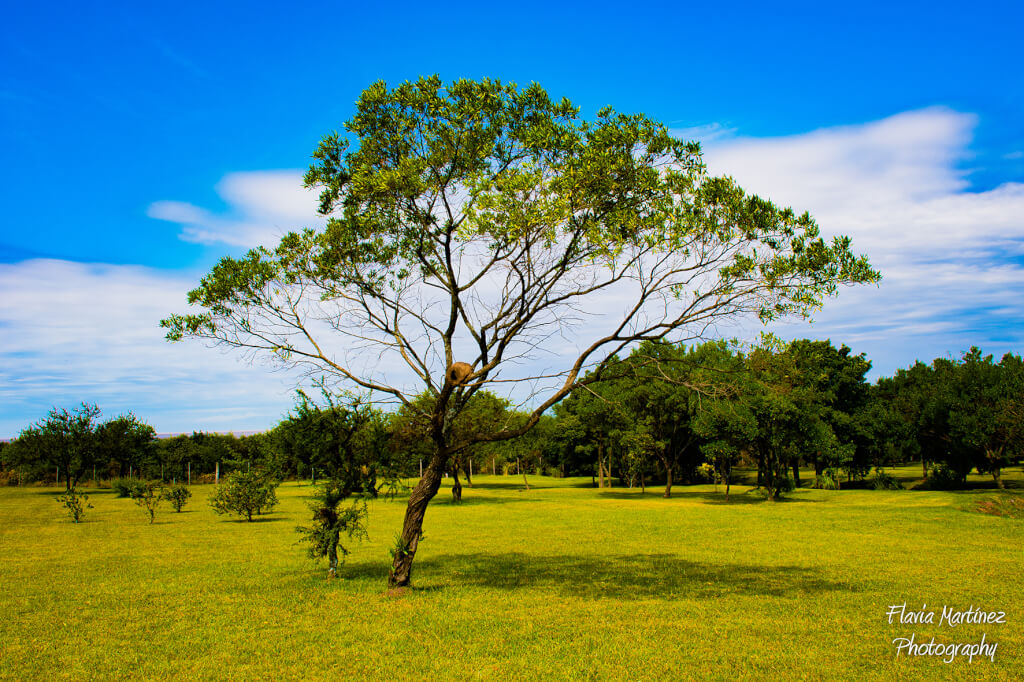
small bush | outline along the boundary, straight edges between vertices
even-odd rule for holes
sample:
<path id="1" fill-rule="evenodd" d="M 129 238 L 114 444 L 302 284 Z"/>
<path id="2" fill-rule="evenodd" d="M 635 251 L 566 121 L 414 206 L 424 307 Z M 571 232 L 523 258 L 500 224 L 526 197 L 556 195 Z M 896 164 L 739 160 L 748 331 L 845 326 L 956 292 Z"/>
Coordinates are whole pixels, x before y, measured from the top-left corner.
<path id="1" fill-rule="evenodd" d="M 272 480 L 266 473 L 256 470 L 249 472 L 236 471 L 227 475 L 210 499 L 210 505 L 217 514 L 234 513 L 246 517 L 247 521 L 252 521 L 253 513 L 260 514 L 265 510 L 269 511 L 278 504 L 276 493 L 277 482 Z"/>
<path id="2" fill-rule="evenodd" d="M 164 494 L 166 499 L 168 500 L 175 511 L 180 513 L 182 509 L 192 495 L 191 491 L 184 485 L 174 485 L 167 489 Z"/>
<path id="3" fill-rule="evenodd" d="M 962 479 L 954 470 L 943 463 L 936 465 L 931 468 L 927 479 L 921 487 L 930 490 L 954 490 L 962 487 Z"/>
<path id="4" fill-rule="evenodd" d="M 829 468 L 824 470 L 822 474 L 817 476 L 812 486 L 813 488 L 825 490 L 840 490 L 840 485 L 839 470 L 834 468 Z"/>
<path id="5" fill-rule="evenodd" d="M 695 468 L 693 478 L 694 482 L 705 483 L 709 483 L 716 482 L 717 477 L 716 472 L 712 464 L 705 462 Z"/>
<path id="6" fill-rule="evenodd" d="M 84 514 L 85 508 L 92 508 L 92 505 L 88 503 L 88 495 L 77 493 L 76 488 L 72 488 L 63 495 L 57 497 L 56 501 L 64 506 L 68 514 L 72 519 L 74 523 L 79 523 Z"/>
<path id="7" fill-rule="evenodd" d="M 340 506 L 348 498 L 343 486 L 336 481 L 328 480 L 320 489 L 309 507 L 313 514 L 313 523 L 309 526 L 296 528 L 308 545 L 308 556 L 314 560 L 324 558 L 328 559 L 328 577 L 335 577 L 339 562 L 339 551 L 342 559 L 349 554 L 349 550 L 341 544 L 341 535 L 345 534 L 350 539 L 359 540 L 367 538 L 366 525 L 367 509 L 365 501 L 355 501 L 345 509 Z"/>
<path id="8" fill-rule="evenodd" d="M 135 498 L 145 493 L 145 486 L 139 479 L 132 479 L 118 478 L 111 481 L 111 488 L 115 493 L 117 498 Z"/>
<path id="9" fill-rule="evenodd" d="M 132 496 L 136 503 L 138 505 L 146 510 L 149 516 L 151 525 L 155 520 L 155 514 L 160 502 L 163 498 L 163 489 L 161 483 L 154 481 L 148 481 L 143 484 L 140 480 L 139 485 L 139 489 L 136 494 Z"/>

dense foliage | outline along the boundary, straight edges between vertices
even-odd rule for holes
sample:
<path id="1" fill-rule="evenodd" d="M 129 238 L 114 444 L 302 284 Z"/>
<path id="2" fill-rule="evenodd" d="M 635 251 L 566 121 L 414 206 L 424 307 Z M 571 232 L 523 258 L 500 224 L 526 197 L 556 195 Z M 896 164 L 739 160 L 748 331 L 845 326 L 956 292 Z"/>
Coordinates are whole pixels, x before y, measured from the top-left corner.
<path id="1" fill-rule="evenodd" d="M 235 514 L 245 517 L 247 521 L 252 522 L 254 513 L 258 515 L 270 510 L 278 504 L 276 493 L 278 482 L 270 477 L 266 472 L 257 469 L 249 472 L 236 471 L 229 474 L 210 498 L 210 506 L 219 514 Z"/>

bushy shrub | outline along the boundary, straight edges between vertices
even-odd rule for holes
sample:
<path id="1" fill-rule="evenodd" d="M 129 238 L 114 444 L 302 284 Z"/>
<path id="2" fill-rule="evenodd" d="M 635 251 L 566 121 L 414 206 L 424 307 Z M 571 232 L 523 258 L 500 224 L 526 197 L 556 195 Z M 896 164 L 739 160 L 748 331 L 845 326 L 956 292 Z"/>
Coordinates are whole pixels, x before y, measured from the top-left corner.
<path id="1" fill-rule="evenodd" d="M 821 474 L 816 476 L 815 480 L 812 487 L 817 489 L 828 490 L 840 490 L 840 473 L 838 469 L 832 468 L 827 468 Z"/>
<path id="2" fill-rule="evenodd" d="M 713 465 L 707 462 L 704 462 L 695 468 L 693 478 L 694 482 L 709 483 L 715 482 L 717 477 L 716 472 Z"/>
<path id="3" fill-rule="evenodd" d="M 922 487 L 926 489 L 935 490 L 954 490 L 962 487 L 962 477 L 957 474 L 953 469 L 944 463 L 941 463 L 931 468 L 927 479 L 924 483 Z"/>
<path id="4" fill-rule="evenodd" d="M 355 501 L 346 508 L 341 508 L 341 504 L 348 498 L 343 486 L 336 481 L 329 480 L 322 485 L 313 501 L 308 504 L 313 514 L 313 525 L 295 528 L 309 545 L 308 554 L 312 559 L 326 558 L 328 562 L 328 577 L 335 577 L 339 561 L 339 551 L 342 557 L 349 555 L 349 550 L 341 544 L 341 535 L 345 534 L 350 539 L 365 539 L 367 535 L 365 527 L 367 514 L 366 503 L 360 500 Z"/>
<path id="5" fill-rule="evenodd" d="M 117 498 L 135 498 L 145 493 L 145 485 L 138 479 L 132 479 L 118 478 L 111 481 L 111 488 L 115 493 Z"/>
<path id="6" fill-rule="evenodd" d="M 227 475 L 211 497 L 210 504 L 217 514 L 233 513 L 243 516 L 251 523 L 253 514 L 262 514 L 264 510 L 268 511 L 278 504 L 276 489 L 278 483 L 261 471 L 254 470 L 249 472 L 236 471 Z"/>
<path id="7" fill-rule="evenodd" d="M 165 497 L 176 511 L 180 513 L 187 501 L 192 495 L 191 491 L 185 485 L 174 485 L 165 490 Z"/>
<path id="8" fill-rule="evenodd" d="M 85 508 L 92 508 L 92 505 L 88 503 L 88 495 L 80 494 L 73 487 L 62 495 L 57 497 L 56 501 L 64 506 L 68 514 L 72 519 L 74 523 L 78 523 L 84 515 Z"/>

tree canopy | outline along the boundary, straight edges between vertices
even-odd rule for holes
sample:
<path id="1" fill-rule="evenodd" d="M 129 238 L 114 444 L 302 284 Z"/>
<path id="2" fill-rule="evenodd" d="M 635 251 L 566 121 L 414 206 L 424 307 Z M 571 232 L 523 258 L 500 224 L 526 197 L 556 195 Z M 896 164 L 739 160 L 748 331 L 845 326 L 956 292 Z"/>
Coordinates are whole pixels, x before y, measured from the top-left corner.
<path id="1" fill-rule="evenodd" d="M 323 138 L 304 182 L 321 190 L 319 211 L 329 217 L 325 229 L 288 232 L 276 247 L 260 246 L 240 258 L 224 258 L 187 298 L 199 310 L 162 320 L 170 341 L 193 337 L 265 356 L 411 406 L 423 390 L 436 395 L 427 415 L 434 454 L 412 496 L 390 579 L 393 585 L 408 585 L 424 512 L 451 457 L 478 442 L 503 440 L 528 432 L 545 411 L 581 384 L 601 381 L 615 354 L 642 340 L 701 338 L 720 321 L 753 314 L 765 321 L 810 312 L 840 285 L 875 281 L 878 277 L 864 256 L 853 254 L 848 237 L 823 240 L 812 218 L 743 191 L 732 179 L 708 174 L 698 144 L 674 138 L 665 126 L 641 114 L 620 114 L 608 107 L 586 120 L 568 99 L 555 100 L 536 83 L 524 88 L 494 80 L 442 82 L 435 76 L 393 87 L 379 81 L 364 91 L 343 131 Z M 530 393 L 530 416 L 511 427 L 455 437 L 451 420 L 484 388 L 509 396 L 517 385 Z M 472 371 L 457 385 L 444 377 L 455 361 L 468 363 Z M 546 352 L 553 368 L 538 361 Z"/>

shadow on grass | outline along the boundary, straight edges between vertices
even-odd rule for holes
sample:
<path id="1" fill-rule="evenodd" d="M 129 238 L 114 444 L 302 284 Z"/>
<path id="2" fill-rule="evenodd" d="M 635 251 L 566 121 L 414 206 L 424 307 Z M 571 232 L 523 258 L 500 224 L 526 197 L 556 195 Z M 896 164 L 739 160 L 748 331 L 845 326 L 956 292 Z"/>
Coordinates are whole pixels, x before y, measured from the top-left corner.
<path id="1" fill-rule="evenodd" d="M 230 522 L 234 523 L 247 524 L 270 523 L 290 520 L 284 516 L 269 517 L 265 515 L 260 515 L 252 517 L 251 521 L 243 517 L 224 519 L 225 522 Z"/>
<path id="2" fill-rule="evenodd" d="M 706 504 L 723 505 L 737 505 L 796 503 L 820 503 L 824 500 L 787 496 L 777 500 L 771 501 L 757 494 L 735 489 L 731 492 L 729 500 L 726 500 L 724 492 L 702 491 L 689 491 L 675 488 L 670 499 L 699 500 Z M 649 488 L 647 494 L 642 494 L 638 491 L 626 492 L 603 491 L 598 494 L 601 499 L 614 499 L 655 502 L 665 500 L 662 489 L 655 493 Z"/>
<path id="3" fill-rule="evenodd" d="M 507 497 L 479 496 L 473 495 L 472 491 L 463 490 L 463 499 L 459 502 L 455 502 L 449 491 L 447 495 L 440 493 L 430 504 L 443 504 L 457 506 L 471 506 L 496 505 L 534 501 L 527 497 L 528 492 L 524 490 L 524 496 Z"/>
<path id="4" fill-rule="evenodd" d="M 848 584 L 826 580 L 817 570 L 792 566 L 769 566 L 738 564 L 707 564 L 690 561 L 671 554 L 636 554 L 599 557 L 555 556 L 532 556 L 515 552 L 449 555 L 416 561 L 413 575 L 415 592 L 440 590 L 449 587 L 466 586 L 500 590 L 551 589 L 565 596 L 625 600 L 662 599 L 674 595 L 712 597 L 736 594 L 784 597 L 807 593 L 848 592 L 857 589 Z M 388 567 L 380 562 L 346 565 L 341 574 L 350 579 L 380 580 L 382 587 L 387 583 Z"/>

